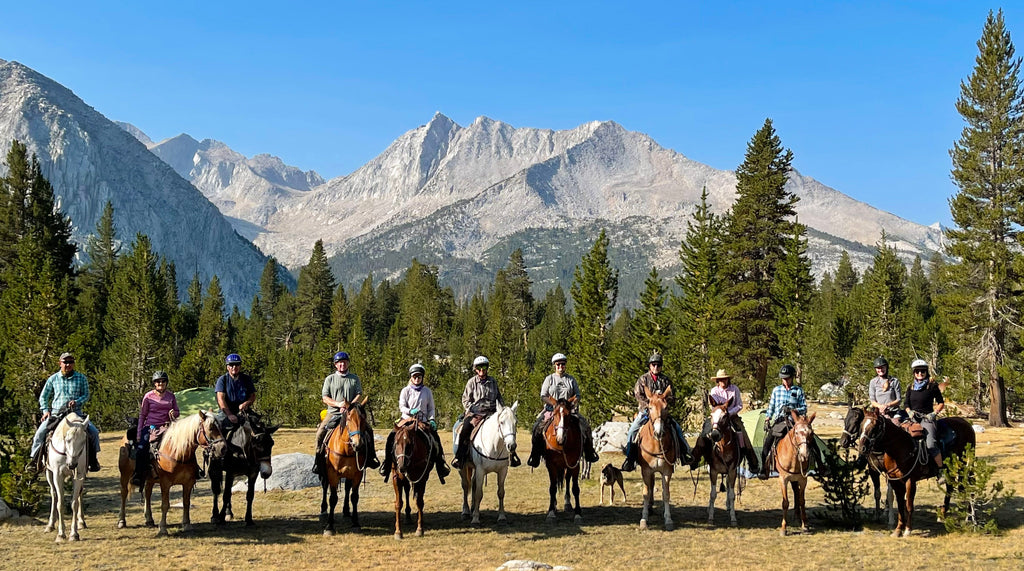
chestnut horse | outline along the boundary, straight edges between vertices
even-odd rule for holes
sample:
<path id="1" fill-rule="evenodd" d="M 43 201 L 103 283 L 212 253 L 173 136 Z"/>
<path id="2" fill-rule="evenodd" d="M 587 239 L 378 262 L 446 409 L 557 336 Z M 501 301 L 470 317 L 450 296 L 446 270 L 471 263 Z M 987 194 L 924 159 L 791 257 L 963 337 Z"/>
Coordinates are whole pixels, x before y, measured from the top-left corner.
<path id="1" fill-rule="evenodd" d="M 839 444 L 842 448 L 851 448 L 855 443 L 855 438 L 859 433 L 864 416 L 864 409 L 858 408 L 850 404 L 844 420 L 844 429 Z M 881 501 L 881 489 L 880 474 L 864 457 L 860 457 L 871 480 L 874 492 L 873 496 L 875 501 L 875 520 L 878 521 L 881 517 L 882 512 Z M 894 490 L 891 482 L 887 481 L 887 489 L 885 505 L 889 529 L 896 526 L 896 511 L 894 507 Z"/>
<path id="2" fill-rule="evenodd" d="M 364 448 L 361 444 L 362 433 L 370 434 L 364 406 L 369 397 L 365 396 L 361 401 L 350 403 L 344 423 L 337 425 L 325 439 L 326 469 L 321 479 L 322 492 L 321 513 L 321 522 L 324 526 L 323 535 L 332 537 L 335 533 L 335 511 L 338 500 L 338 487 L 341 479 L 345 478 L 345 494 L 346 500 L 351 497 L 351 519 L 353 531 L 360 531 L 358 511 L 359 489 L 368 460 Z M 328 489 L 330 489 L 330 501 L 328 510 Z"/>
<path id="3" fill-rule="evenodd" d="M 886 476 L 895 490 L 898 514 L 897 524 L 892 533 L 893 537 L 910 536 L 912 528 L 912 516 L 918 481 L 934 476 L 934 463 L 926 450 L 922 455 L 917 442 L 908 432 L 879 416 L 876 410 L 865 410 L 857 443 L 860 454 L 867 457 L 869 464 Z M 944 451 L 945 456 L 962 456 L 967 446 L 976 444 L 976 436 L 970 423 L 958 416 L 939 420 L 936 425 L 944 424 L 954 435 L 953 441 Z M 940 522 L 944 517 L 949 505 L 952 488 L 947 482 L 943 504 L 939 512 Z"/>
<path id="4" fill-rule="evenodd" d="M 145 502 L 145 526 L 154 526 L 151 505 L 151 496 L 154 485 L 159 482 L 161 490 L 161 505 L 162 515 L 157 536 L 167 535 L 166 519 L 169 508 L 169 495 L 171 486 L 182 485 L 183 511 L 182 532 L 191 532 L 190 509 L 191 495 L 198 477 L 199 467 L 195 455 L 197 449 L 212 450 L 218 455 L 223 453 L 224 440 L 214 416 L 201 412 L 173 421 L 160 441 L 160 445 L 151 462 L 152 467 L 144 485 L 140 490 Z M 130 442 L 125 440 L 119 453 L 119 464 L 121 491 L 121 503 L 117 528 L 126 527 L 125 507 L 130 488 L 130 481 L 135 469 L 136 460 L 130 458 Z"/>
<path id="5" fill-rule="evenodd" d="M 574 511 L 574 523 L 580 523 L 582 519 L 579 498 L 579 476 L 583 454 L 583 445 L 582 434 L 579 419 L 571 412 L 577 401 L 575 396 L 569 400 L 561 399 L 556 401 L 550 397 L 545 397 L 544 401 L 553 407 L 550 421 L 544 431 L 545 447 L 544 458 L 549 477 L 549 491 L 550 499 L 547 520 L 553 523 L 556 519 L 556 502 L 558 489 L 564 486 L 565 494 L 564 511 Z M 570 500 L 570 487 L 575 501 L 574 510 Z"/>
<path id="6" fill-rule="evenodd" d="M 423 536 L 423 512 L 425 487 L 436 458 L 442 452 L 434 447 L 434 440 L 425 430 L 423 423 L 409 418 L 394 429 L 393 462 L 392 476 L 395 495 L 395 539 L 403 539 L 400 516 L 403 505 L 402 494 L 405 494 L 406 519 L 411 523 L 411 511 L 410 488 L 417 505 L 418 514 L 416 536 Z"/>
<path id="7" fill-rule="evenodd" d="M 742 458 L 740 452 L 738 436 L 733 427 L 728 410 L 732 403 L 732 399 L 720 405 L 708 397 L 712 407 L 710 417 L 711 430 L 709 436 L 713 444 L 709 456 L 708 468 L 710 476 L 710 496 L 708 508 L 708 523 L 714 525 L 715 503 L 718 491 L 719 477 L 725 480 L 724 489 L 727 493 L 726 506 L 729 513 L 731 526 L 736 526 L 735 503 L 736 497 L 742 494 L 742 486 L 737 486 L 738 469 Z"/>
<path id="8" fill-rule="evenodd" d="M 653 502 L 654 478 L 657 472 L 661 477 L 664 512 L 664 527 L 667 532 L 675 528 L 671 517 L 670 484 L 677 456 L 670 415 L 667 410 L 667 400 L 673 390 L 670 386 L 662 393 L 652 392 L 644 385 L 645 393 L 649 401 L 648 410 L 648 421 L 640 428 L 637 443 L 639 450 L 638 458 L 644 486 L 644 497 L 640 527 L 641 531 L 648 529 L 648 517 L 650 508 Z"/>
<path id="9" fill-rule="evenodd" d="M 786 537 L 789 500 L 787 484 L 791 485 L 794 493 L 794 512 L 801 518 L 801 531 L 808 531 L 805 493 L 809 467 L 811 461 L 808 444 L 814 437 L 813 429 L 811 425 L 816 415 L 800 416 L 794 411 L 790 411 L 793 424 L 785 436 L 778 440 L 775 446 L 774 458 L 776 470 L 779 474 L 782 496 L 782 509 L 783 513 L 781 535 Z"/>

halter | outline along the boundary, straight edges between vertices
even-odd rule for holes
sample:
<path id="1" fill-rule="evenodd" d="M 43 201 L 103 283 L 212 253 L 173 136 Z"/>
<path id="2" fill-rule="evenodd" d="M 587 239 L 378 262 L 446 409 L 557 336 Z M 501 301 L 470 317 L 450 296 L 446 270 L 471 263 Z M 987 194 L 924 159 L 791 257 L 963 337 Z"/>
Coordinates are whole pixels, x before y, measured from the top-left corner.
<path id="1" fill-rule="evenodd" d="M 581 447 L 580 454 L 578 455 L 576 463 L 570 465 L 566 454 L 564 444 L 559 451 L 563 457 L 563 461 L 567 470 L 574 470 L 579 467 L 583 459 L 582 440 L 582 428 L 580 428 L 581 438 Z M 570 412 L 566 411 L 560 418 L 560 422 L 564 422 L 565 416 L 571 414 Z"/>
<path id="2" fill-rule="evenodd" d="M 777 465 L 780 471 L 784 471 L 790 474 L 798 474 L 802 477 L 806 478 L 810 469 L 810 456 L 808 453 L 807 468 L 806 473 L 803 468 L 803 462 L 800 461 L 798 449 L 800 445 L 796 443 L 795 435 L 796 431 L 796 422 L 794 425 L 788 432 L 785 437 L 790 440 L 795 451 L 797 451 L 797 462 L 799 470 L 798 472 L 792 472 L 784 468 L 780 465 Z M 802 445 L 809 447 L 809 444 L 805 441 Z M 777 452 L 776 454 L 776 461 L 777 459 Z"/>
<path id="3" fill-rule="evenodd" d="M 412 426 L 411 429 L 418 432 L 422 433 L 425 437 L 428 443 L 429 448 L 424 469 L 419 478 L 415 480 L 410 479 L 407 474 L 399 470 L 399 472 L 405 474 L 407 479 L 409 479 L 411 484 L 415 486 L 424 480 L 429 474 L 431 469 L 432 461 L 434 454 L 434 439 L 427 435 L 425 431 L 420 428 L 418 422 Z M 396 464 L 397 466 L 397 459 L 407 457 L 407 455 L 403 453 L 404 454 L 395 454 Z"/>

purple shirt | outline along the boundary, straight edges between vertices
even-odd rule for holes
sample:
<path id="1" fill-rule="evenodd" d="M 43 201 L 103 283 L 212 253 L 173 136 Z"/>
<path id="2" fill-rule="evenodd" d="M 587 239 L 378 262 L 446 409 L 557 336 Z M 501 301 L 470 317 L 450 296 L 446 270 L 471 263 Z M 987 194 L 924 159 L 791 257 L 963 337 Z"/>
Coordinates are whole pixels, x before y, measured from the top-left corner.
<path id="1" fill-rule="evenodd" d="M 726 410 L 730 414 L 736 414 L 741 410 L 743 406 L 740 394 L 740 391 L 736 385 L 730 383 L 727 387 L 723 388 L 716 384 L 709 392 L 710 396 L 719 404 L 725 404 L 731 397 L 733 400 L 732 405 Z"/>
<path id="2" fill-rule="evenodd" d="M 165 390 L 162 396 L 153 389 L 143 397 L 140 412 L 137 433 L 137 439 L 141 439 L 143 428 L 147 426 L 160 426 L 170 422 L 170 418 L 169 414 L 172 409 L 177 417 L 179 410 L 175 395 L 170 390 Z"/>

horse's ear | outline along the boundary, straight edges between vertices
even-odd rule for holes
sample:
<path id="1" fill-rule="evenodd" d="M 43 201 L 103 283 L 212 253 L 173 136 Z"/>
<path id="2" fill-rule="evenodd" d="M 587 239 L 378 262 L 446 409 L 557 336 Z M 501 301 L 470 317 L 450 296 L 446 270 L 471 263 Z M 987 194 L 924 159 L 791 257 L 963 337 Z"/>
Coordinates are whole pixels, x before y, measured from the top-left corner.
<path id="1" fill-rule="evenodd" d="M 663 392 L 662 394 L 663 398 L 667 398 L 671 395 L 672 391 L 672 386 L 668 386 Z"/>
<path id="2" fill-rule="evenodd" d="M 201 408 L 198 412 L 199 416 L 200 416 L 201 420 L 205 420 L 207 417 L 207 415 Z"/>
<path id="3" fill-rule="evenodd" d="M 557 402 L 551 397 L 546 395 L 543 399 L 545 403 L 552 406 L 553 407 L 557 406 Z"/>
<path id="4" fill-rule="evenodd" d="M 652 396 L 652 393 L 648 386 L 645 384 L 646 385 L 642 385 L 645 395 L 648 400 L 650 400 Z"/>
<path id="5" fill-rule="evenodd" d="M 799 420 L 799 416 L 797 414 L 795 410 L 790 410 L 790 412 L 791 416 L 794 421 L 798 421 Z"/>
<path id="6" fill-rule="evenodd" d="M 365 406 L 369 399 L 368 395 L 365 395 L 362 400 L 360 404 L 364 406 Z"/>
<path id="7" fill-rule="evenodd" d="M 268 434 L 272 434 L 282 427 L 280 425 L 269 428 L 267 431 Z"/>
<path id="8" fill-rule="evenodd" d="M 513 413 L 515 413 L 518 407 L 519 403 L 519 402 L 517 399 L 512 406 L 511 408 Z"/>
<path id="9" fill-rule="evenodd" d="M 809 425 L 812 423 L 816 416 L 816 412 L 812 413 L 807 417 L 807 421 Z"/>
<path id="10" fill-rule="evenodd" d="M 706 395 L 709 406 L 714 407 L 718 405 L 718 404 L 714 399 L 712 395 L 708 394 Z"/>
<path id="11" fill-rule="evenodd" d="M 573 406 L 575 406 L 579 400 L 577 396 L 573 395 L 569 400 L 569 403 Z"/>

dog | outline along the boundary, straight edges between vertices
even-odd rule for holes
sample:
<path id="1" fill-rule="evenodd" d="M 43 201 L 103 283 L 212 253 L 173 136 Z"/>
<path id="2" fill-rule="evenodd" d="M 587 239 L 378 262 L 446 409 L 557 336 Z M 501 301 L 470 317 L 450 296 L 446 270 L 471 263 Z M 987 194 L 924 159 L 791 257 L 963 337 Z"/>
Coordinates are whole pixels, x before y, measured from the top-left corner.
<path id="1" fill-rule="evenodd" d="M 627 501 L 623 483 L 623 478 L 621 470 L 609 463 L 604 466 L 601 472 L 601 495 L 599 505 L 603 505 L 604 491 L 606 485 L 610 490 L 610 505 L 614 504 L 614 492 L 616 483 L 622 492 L 624 504 Z"/>

